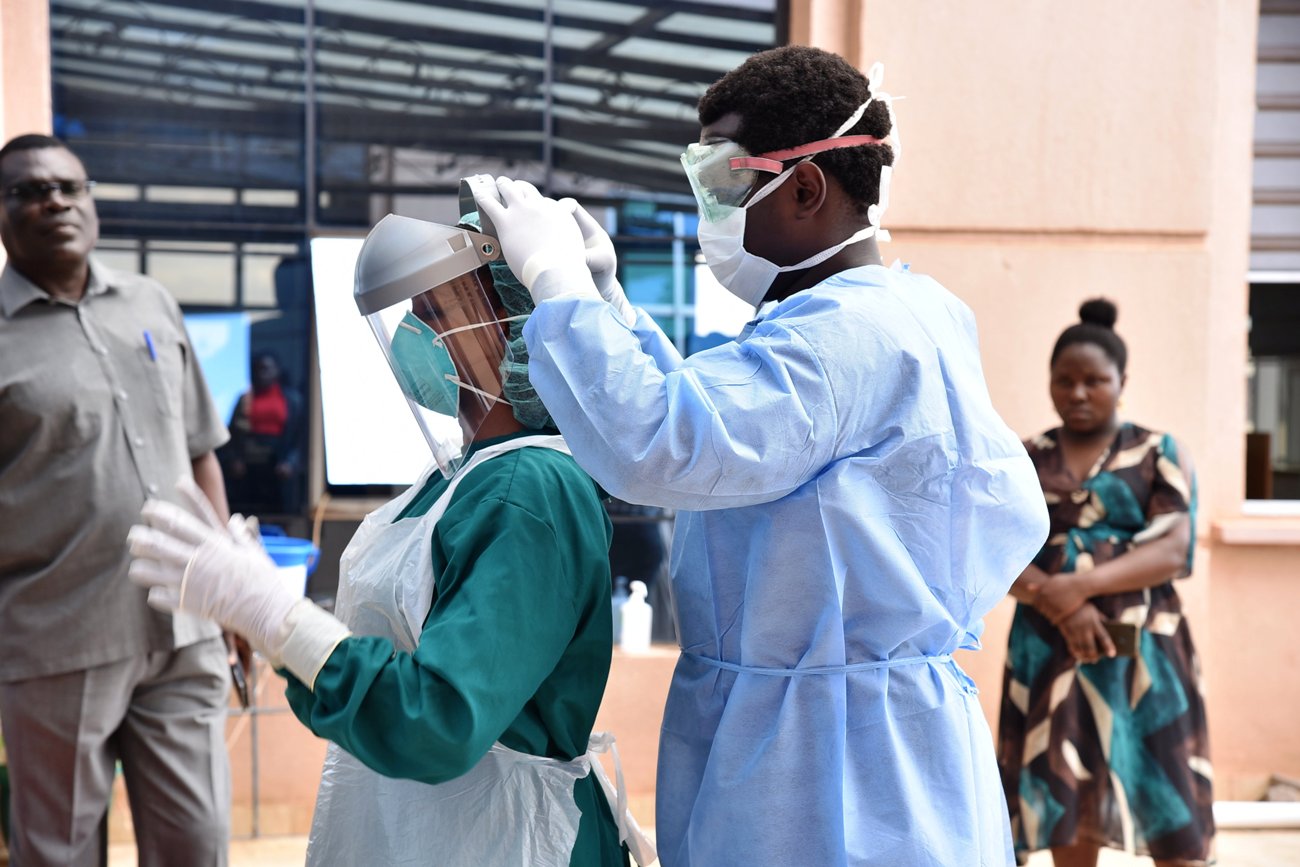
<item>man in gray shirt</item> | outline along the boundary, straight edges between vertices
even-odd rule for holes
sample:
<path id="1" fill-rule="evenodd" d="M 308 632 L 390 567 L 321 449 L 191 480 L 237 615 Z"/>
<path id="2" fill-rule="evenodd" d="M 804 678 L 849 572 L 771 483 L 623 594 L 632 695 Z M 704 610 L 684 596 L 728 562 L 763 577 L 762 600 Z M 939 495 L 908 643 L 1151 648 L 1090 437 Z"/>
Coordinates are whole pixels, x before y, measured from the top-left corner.
<path id="1" fill-rule="evenodd" d="M 84 165 L 62 142 L 49 136 L 24 135 L 0 148 L 0 237 L 9 259 L 0 278 L 0 715 L 10 771 L 14 865 L 98 865 L 105 847 L 104 822 L 117 760 L 122 761 L 141 864 L 225 864 L 229 826 L 229 768 L 223 740 L 228 687 L 227 654 L 216 625 L 147 608 L 144 591 L 129 582 L 126 537 L 146 497 L 168 497 L 181 474 L 191 474 L 221 514 L 227 510 L 221 475 L 213 450 L 228 438 L 187 337 L 178 305 L 160 285 L 144 276 L 114 272 L 90 257 L 100 228 Z"/>

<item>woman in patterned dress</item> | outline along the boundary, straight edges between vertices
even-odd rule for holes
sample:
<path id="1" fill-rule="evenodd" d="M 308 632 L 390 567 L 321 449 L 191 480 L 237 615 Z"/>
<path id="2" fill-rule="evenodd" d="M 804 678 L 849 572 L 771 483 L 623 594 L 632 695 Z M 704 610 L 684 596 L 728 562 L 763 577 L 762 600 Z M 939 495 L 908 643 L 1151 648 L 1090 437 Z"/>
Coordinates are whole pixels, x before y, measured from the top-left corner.
<path id="1" fill-rule="evenodd" d="M 1117 411 L 1125 379 L 1126 347 L 1112 328 L 1118 314 L 1113 303 L 1099 298 L 1080 307 L 1081 322 L 1063 331 L 1051 354 L 1050 395 L 1063 424 L 1025 443 L 1040 478 L 1052 522 L 1048 542 L 1010 590 L 1018 602 L 1011 631 L 1001 707 L 999 760 L 1019 860 L 1036 850 L 1050 847 L 1056 867 L 1095 867 L 1102 846 L 1150 855 L 1160 867 L 1208 864 L 1213 836 L 1211 768 L 1199 665 L 1174 582 L 1191 572 L 1197 491 L 1189 457 L 1172 436 L 1120 421 Z"/>

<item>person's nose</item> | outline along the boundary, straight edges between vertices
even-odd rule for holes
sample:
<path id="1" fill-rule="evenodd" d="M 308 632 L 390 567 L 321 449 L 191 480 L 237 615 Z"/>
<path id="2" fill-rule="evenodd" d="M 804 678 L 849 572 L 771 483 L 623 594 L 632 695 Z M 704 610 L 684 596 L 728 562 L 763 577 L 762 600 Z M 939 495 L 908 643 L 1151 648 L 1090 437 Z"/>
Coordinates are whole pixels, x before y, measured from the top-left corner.
<path id="1" fill-rule="evenodd" d="M 1070 389 L 1070 399 L 1072 403 L 1086 403 L 1088 395 L 1086 386 L 1082 383 L 1077 383 Z"/>
<path id="2" fill-rule="evenodd" d="M 72 208 L 72 199 L 57 188 L 47 192 L 42 200 L 42 205 L 45 210 L 58 212 Z"/>

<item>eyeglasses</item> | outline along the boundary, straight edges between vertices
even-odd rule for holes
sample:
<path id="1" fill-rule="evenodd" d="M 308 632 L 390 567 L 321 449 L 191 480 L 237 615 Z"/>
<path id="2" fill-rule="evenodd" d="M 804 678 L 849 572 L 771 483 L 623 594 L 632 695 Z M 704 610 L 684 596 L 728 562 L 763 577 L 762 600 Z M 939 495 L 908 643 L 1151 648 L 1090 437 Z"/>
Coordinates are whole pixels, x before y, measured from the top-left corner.
<path id="1" fill-rule="evenodd" d="M 48 199 L 57 191 L 64 199 L 77 199 L 90 193 L 96 182 L 91 180 L 64 180 L 48 182 L 30 182 L 15 184 L 4 191 L 5 198 L 14 199 L 24 204 L 28 204 Z"/>

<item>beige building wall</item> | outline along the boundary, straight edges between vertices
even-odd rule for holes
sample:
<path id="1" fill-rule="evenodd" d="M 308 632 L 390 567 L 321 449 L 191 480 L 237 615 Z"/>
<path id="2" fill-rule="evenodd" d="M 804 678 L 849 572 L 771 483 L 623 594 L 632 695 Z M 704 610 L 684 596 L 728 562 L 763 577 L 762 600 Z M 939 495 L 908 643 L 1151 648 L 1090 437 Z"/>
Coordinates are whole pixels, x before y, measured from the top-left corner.
<path id="1" fill-rule="evenodd" d="M 52 118 L 50 72 L 50 44 L 48 28 L 48 3 L 40 0 L 3 0 L 0 4 L 0 144 L 19 134 L 30 132 L 50 132 Z M 6 260 L 6 253 L 0 247 L 0 265 Z"/>
<path id="2" fill-rule="evenodd" d="M 47 2 L 33 0 L 4 0 L 0 5 L 0 143 L 16 135 L 31 132 L 49 133 L 51 126 L 50 46 Z"/>
<path id="3" fill-rule="evenodd" d="M 895 236 L 884 252 L 934 276 L 971 305 L 980 324 L 985 369 L 994 401 L 1010 425 L 1024 437 L 1058 423 L 1047 395 L 1048 355 L 1059 330 L 1076 321 L 1079 302 L 1101 293 L 1117 301 L 1130 356 L 1122 413 L 1134 421 L 1175 433 L 1196 458 L 1200 487 L 1198 564 L 1193 578 L 1180 587 L 1203 662 L 1219 798 L 1255 798 L 1271 772 L 1300 773 L 1300 681 L 1290 668 L 1299 652 L 1289 622 L 1300 605 L 1300 520 L 1243 517 L 1249 235 L 1257 4 L 1238 0 L 1103 0 L 1082 4 L 1003 0 L 974 4 L 950 0 L 793 0 L 791 40 L 839 51 L 865 71 L 876 59 L 885 62 L 885 90 L 906 97 L 895 106 L 904 145 L 885 223 Z M 979 683 L 989 720 L 995 726 L 1011 607 L 1008 601 L 988 619 L 984 651 L 962 660 Z"/>

